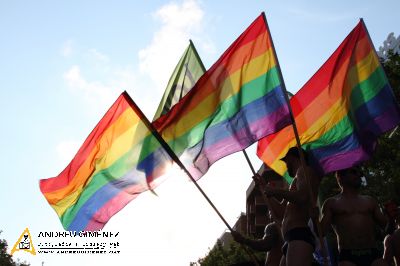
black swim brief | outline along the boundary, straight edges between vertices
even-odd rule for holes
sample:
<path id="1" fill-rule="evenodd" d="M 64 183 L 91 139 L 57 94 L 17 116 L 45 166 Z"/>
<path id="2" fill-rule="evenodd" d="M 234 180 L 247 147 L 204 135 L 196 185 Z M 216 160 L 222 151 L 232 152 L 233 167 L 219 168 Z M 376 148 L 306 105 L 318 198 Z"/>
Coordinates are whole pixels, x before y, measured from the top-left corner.
<path id="1" fill-rule="evenodd" d="M 339 256 L 338 260 L 341 261 L 348 261 L 353 263 L 358 266 L 366 266 L 370 265 L 376 260 L 382 258 L 383 253 L 376 248 L 371 248 L 369 249 L 343 249 L 339 251 Z"/>
<path id="2" fill-rule="evenodd" d="M 309 244 L 315 249 L 316 245 L 315 240 L 315 238 L 311 231 L 312 230 L 308 227 L 297 227 L 299 228 L 294 228 L 287 231 L 284 236 L 284 240 L 285 242 L 282 248 L 282 251 L 284 255 L 286 255 L 288 246 L 288 243 L 291 241 L 298 240 L 303 241 Z"/>

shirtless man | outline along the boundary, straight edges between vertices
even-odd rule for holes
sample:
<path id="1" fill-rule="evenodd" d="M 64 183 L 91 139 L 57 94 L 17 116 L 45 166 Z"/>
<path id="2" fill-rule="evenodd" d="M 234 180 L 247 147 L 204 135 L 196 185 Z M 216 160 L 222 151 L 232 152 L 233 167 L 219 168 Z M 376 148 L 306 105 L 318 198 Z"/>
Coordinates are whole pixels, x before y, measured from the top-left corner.
<path id="1" fill-rule="evenodd" d="M 390 265 L 393 265 L 400 266 L 400 208 L 396 208 L 396 213 L 393 218 L 394 218 L 396 226 L 394 233 L 386 236 L 384 242 L 385 249 L 384 254 L 384 258 L 386 262 Z"/>
<path id="2" fill-rule="evenodd" d="M 315 172 L 308 164 L 307 155 L 305 151 L 301 150 L 305 158 L 306 164 L 304 171 L 301 164 L 300 153 L 297 147 L 290 148 L 285 157 L 281 159 L 286 163 L 288 170 L 290 176 L 295 177 L 288 191 L 280 189 L 275 189 L 268 186 L 265 190 L 265 194 L 270 197 L 274 197 L 283 198 L 286 205 L 282 223 L 282 232 L 285 243 L 282 249 L 284 255 L 281 261 L 281 265 L 292 266 L 300 265 L 302 266 L 311 265 L 313 256 L 313 252 L 315 248 L 315 239 L 308 225 L 310 217 L 310 210 L 316 206 L 316 200 L 320 181 L 320 177 Z M 312 199 L 309 190 L 309 185 L 311 185 L 312 191 Z"/>
<path id="3" fill-rule="evenodd" d="M 336 174 L 337 181 L 342 191 L 337 195 L 326 200 L 322 209 L 323 216 L 321 220 L 321 225 L 325 233 L 331 224 L 337 236 L 339 255 L 338 260 L 339 266 L 350 266 L 387 265 L 382 258 L 382 253 L 377 249 L 374 229 L 376 224 L 383 228 L 387 224 L 387 220 L 381 211 L 377 203 L 372 197 L 361 195 L 358 193 L 362 182 L 362 173 L 357 167 L 354 167 L 343 170 L 337 171 Z"/>
<path id="4" fill-rule="evenodd" d="M 282 253 L 281 249 L 283 244 L 283 242 L 279 228 L 274 221 L 266 226 L 264 231 L 264 235 L 262 239 L 249 239 L 244 237 L 239 233 L 233 230 L 231 233 L 235 241 L 242 244 L 246 245 L 255 250 L 262 251 L 267 251 L 267 257 L 266 255 L 265 265 L 272 266 L 278 266 L 282 257 Z"/>

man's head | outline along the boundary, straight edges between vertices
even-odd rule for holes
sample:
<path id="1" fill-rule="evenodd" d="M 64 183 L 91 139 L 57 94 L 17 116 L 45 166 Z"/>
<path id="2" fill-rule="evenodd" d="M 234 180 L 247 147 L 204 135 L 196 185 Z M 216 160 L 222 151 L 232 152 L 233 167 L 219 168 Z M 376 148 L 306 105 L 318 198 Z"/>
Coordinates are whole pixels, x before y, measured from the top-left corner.
<path id="1" fill-rule="evenodd" d="M 398 224 L 400 221 L 400 207 L 398 207 L 396 203 L 392 200 L 384 204 L 385 211 L 387 214 L 389 218 L 395 220 Z"/>
<path id="2" fill-rule="evenodd" d="M 345 169 L 336 171 L 336 175 L 337 181 L 339 185 L 341 188 L 346 187 L 355 188 L 353 189 L 358 189 L 361 187 L 363 174 L 360 168 L 355 166 Z"/>
<path id="3" fill-rule="evenodd" d="M 292 177 L 295 177 L 297 171 L 301 164 L 300 155 L 299 149 L 296 147 L 291 147 L 283 158 L 279 159 L 285 162 L 287 166 L 289 175 Z M 308 159 L 307 154 L 302 148 L 301 151 L 304 157 L 306 163 L 308 164 Z"/>

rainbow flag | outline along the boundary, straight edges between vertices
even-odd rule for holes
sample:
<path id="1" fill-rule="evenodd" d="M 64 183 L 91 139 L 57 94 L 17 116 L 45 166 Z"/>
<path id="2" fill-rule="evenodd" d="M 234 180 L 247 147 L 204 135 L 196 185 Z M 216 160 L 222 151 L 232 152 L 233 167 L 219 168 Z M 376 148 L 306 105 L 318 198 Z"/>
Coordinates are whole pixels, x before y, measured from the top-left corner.
<path id="1" fill-rule="evenodd" d="M 377 137 L 397 125 L 400 121 L 399 108 L 378 58 L 364 23 L 360 21 L 332 55 L 303 87 L 296 94 L 290 101 L 303 148 L 310 153 L 311 161 L 321 173 L 327 173 L 356 165 L 369 158 L 374 149 Z M 280 159 L 285 155 L 289 148 L 296 145 L 292 126 L 288 126 L 278 133 L 269 136 L 258 142 L 257 156 L 278 173 L 286 177 L 289 182 L 290 178 L 286 172 L 286 166 Z"/>
<path id="2" fill-rule="evenodd" d="M 194 87 L 167 113 L 152 123 L 177 155 L 181 158 L 195 178 L 201 177 L 213 162 L 236 151 L 242 150 L 257 140 L 282 128 L 290 122 L 288 110 L 282 91 L 275 58 L 263 13 L 251 25 L 231 46 L 213 66 L 199 80 Z M 66 230 L 79 231 L 85 230 L 90 231 L 102 229 L 109 219 L 133 199 L 146 190 L 154 188 L 164 180 L 163 176 L 172 164 L 171 159 L 161 145 L 146 127 L 140 112 L 127 93 L 123 93 L 107 112 L 83 144 L 69 165 L 58 176 L 40 181 L 40 188 L 46 199 L 55 210 Z"/>
<path id="3" fill-rule="evenodd" d="M 206 173 L 210 166 L 216 161 L 225 156 L 244 149 L 261 138 L 272 133 L 276 132 L 290 123 L 290 118 L 287 105 L 281 87 L 281 81 L 273 48 L 264 14 L 262 13 L 239 37 L 224 53 L 214 65 L 201 77 L 193 88 L 166 114 L 162 116 L 153 123 L 164 139 L 183 162 L 195 179 L 199 178 Z"/>
<path id="4" fill-rule="evenodd" d="M 128 94 L 123 92 L 90 134 L 67 167 L 56 177 L 40 180 L 40 189 L 46 199 L 56 212 L 59 217 L 64 228 L 71 231 L 92 231 L 102 229 L 109 219 L 133 199 L 143 192 L 158 185 L 164 179 L 155 177 L 161 177 L 172 163 L 170 158 L 162 148 L 151 156 L 143 157 L 143 144 L 154 138 L 143 122 L 136 108 Z M 143 171 L 138 169 L 148 169 L 152 166 L 152 171 Z"/>

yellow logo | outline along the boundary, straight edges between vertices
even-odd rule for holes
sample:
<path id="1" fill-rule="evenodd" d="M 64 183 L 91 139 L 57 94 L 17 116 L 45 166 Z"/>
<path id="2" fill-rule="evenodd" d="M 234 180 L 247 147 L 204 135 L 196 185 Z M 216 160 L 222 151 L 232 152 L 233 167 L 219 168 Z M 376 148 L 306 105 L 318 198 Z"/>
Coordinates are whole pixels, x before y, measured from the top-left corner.
<path id="1" fill-rule="evenodd" d="M 11 255 L 13 255 L 14 252 L 19 251 L 25 251 L 31 253 L 32 255 L 36 255 L 35 249 L 33 245 L 32 239 L 29 231 L 27 227 L 20 236 L 16 243 L 14 245 L 11 251 Z"/>

